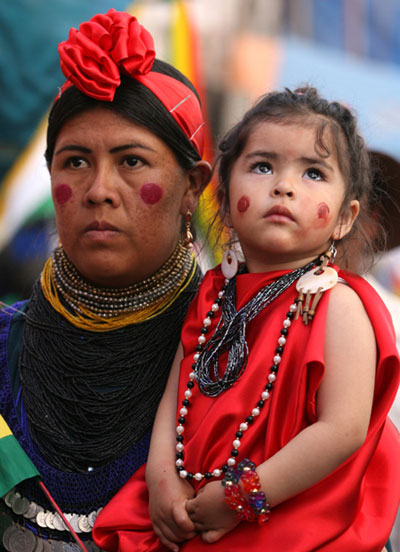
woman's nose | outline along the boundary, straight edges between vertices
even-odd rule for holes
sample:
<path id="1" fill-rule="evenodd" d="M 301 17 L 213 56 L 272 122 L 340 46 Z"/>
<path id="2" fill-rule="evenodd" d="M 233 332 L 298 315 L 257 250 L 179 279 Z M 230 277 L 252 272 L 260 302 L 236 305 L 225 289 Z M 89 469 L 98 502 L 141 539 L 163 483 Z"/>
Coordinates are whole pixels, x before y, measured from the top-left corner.
<path id="1" fill-rule="evenodd" d="M 97 205 L 105 203 L 115 207 L 119 205 L 120 199 L 117 181 L 117 177 L 112 167 L 104 166 L 98 166 L 89 177 L 89 181 L 84 200 L 86 205 Z"/>

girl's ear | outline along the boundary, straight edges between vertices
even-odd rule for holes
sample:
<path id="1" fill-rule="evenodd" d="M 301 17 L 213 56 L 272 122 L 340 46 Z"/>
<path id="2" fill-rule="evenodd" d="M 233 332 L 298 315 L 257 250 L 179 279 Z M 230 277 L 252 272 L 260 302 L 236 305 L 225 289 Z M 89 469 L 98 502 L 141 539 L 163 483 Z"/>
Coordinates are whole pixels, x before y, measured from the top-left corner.
<path id="1" fill-rule="evenodd" d="M 360 205 L 358 200 L 352 200 L 349 205 L 345 213 L 339 217 L 337 224 L 333 232 L 331 237 L 335 240 L 339 240 L 345 237 L 350 231 L 359 213 Z"/>
<path id="2" fill-rule="evenodd" d="M 196 163 L 196 165 L 187 171 L 187 183 L 186 190 L 183 197 L 180 211 L 183 216 L 190 210 L 192 214 L 195 211 L 200 195 L 210 181 L 212 173 L 211 165 L 208 162 L 201 160 Z"/>

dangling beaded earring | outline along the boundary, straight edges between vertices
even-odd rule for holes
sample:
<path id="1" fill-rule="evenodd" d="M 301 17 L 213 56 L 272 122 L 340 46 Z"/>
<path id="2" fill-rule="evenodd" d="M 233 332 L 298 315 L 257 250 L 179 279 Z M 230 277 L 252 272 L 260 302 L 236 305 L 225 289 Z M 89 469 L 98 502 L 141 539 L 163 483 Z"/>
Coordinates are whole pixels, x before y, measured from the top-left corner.
<path id="1" fill-rule="evenodd" d="M 188 209 L 185 215 L 185 223 L 186 227 L 184 239 L 184 246 L 188 248 L 188 249 L 192 249 L 193 247 L 193 235 L 191 231 L 191 226 L 192 214 L 190 210 L 191 209 Z"/>
<path id="2" fill-rule="evenodd" d="M 230 238 L 228 244 L 228 249 L 224 252 L 221 264 L 221 270 L 225 278 L 229 280 L 235 276 L 237 272 L 238 268 L 238 260 L 237 256 L 235 252 L 232 248 L 232 238 Z"/>
<path id="3" fill-rule="evenodd" d="M 299 293 L 299 295 L 296 301 L 297 305 L 297 309 L 295 319 L 297 319 L 301 314 L 305 325 L 312 321 L 314 315 L 318 304 L 322 296 L 323 292 L 333 287 L 338 282 L 338 273 L 334 268 L 327 266 L 329 262 L 333 264 L 337 252 L 334 240 L 329 249 L 320 257 L 321 265 L 308 271 L 297 281 L 296 288 Z M 314 298 L 311 305 L 311 296 L 314 295 Z"/>

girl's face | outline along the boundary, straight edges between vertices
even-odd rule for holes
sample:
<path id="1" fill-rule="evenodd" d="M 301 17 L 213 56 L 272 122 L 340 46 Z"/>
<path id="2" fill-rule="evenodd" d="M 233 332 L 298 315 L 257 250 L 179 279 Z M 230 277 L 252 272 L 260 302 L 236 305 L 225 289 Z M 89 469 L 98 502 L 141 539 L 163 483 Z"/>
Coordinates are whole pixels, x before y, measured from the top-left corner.
<path id="1" fill-rule="evenodd" d="M 332 238 L 338 239 L 348 233 L 358 213 L 359 207 L 358 201 L 352 200 L 343 214 L 342 205 L 345 194 L 345 183 L 339 167 L 334 148 L 328 135 L 323 137 L 331 153 L 329 157 L 322 157 L 315 151 L 316 127 L 268 122 L 261 122 L 251 131 L 244 149 L 232 168 L 229 186 L 230 221 L 239 238 L 249 271 L 261 272 L 273 269 L 297 268 L 328 249 Z"/>
<path id="2" fill-rule="evenodd" d="M 164 142 L 147 129 L 107 109 L 97 108 L 78 115 L 68 121 L 58 135 L 51 167 L 52 195 L 55 207 L 59 237 L 68 256 L 81 274 L 96 285 L 110 287 L 126 286 L 149 277 L 168 259 L 179 240 L 182 216 L 188 208 L 194 210 L 198 195 L 204 182 L 199 183 L 197 176 L 181 168 L 172 152 Z"/>

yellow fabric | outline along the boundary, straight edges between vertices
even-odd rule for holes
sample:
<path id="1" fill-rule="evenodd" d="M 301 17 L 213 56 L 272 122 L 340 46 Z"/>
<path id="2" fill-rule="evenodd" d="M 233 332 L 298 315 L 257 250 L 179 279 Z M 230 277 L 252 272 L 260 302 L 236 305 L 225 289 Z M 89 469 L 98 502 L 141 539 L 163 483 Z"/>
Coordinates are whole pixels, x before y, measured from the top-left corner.
<path id="1" fill-rule="evenodd" d="M 0 439 L 7 436 L 12 435 L 12 433 L 6 422 L 2 416 L 0 414 Z"/>

